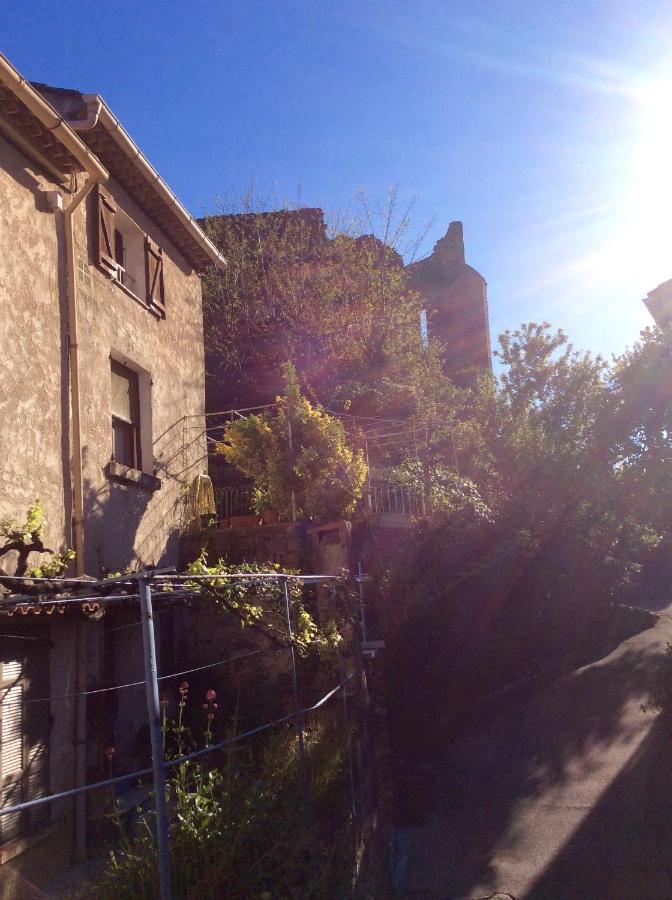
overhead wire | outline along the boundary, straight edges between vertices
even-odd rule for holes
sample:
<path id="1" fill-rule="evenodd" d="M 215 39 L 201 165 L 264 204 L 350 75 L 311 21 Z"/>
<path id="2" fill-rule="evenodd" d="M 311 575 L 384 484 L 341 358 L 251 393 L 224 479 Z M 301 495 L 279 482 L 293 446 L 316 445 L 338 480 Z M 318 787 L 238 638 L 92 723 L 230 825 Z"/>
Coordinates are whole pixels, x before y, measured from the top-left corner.
<path id="1" fill-rule="evenodd" d="M 95 695 L 145 685 L 145 680 L 143 680 L 84 691 L 70 693 L 65 695 L 26 699 L 21 701 L 0 701 L 0 706 L 4 709 L 15 706 L 24 706 L 30 704 L 45 702 L 55 702 L 73 699 L 78 697 Z M 239 660 L 265 651 L 259 649 L 204 665 L 178 672 L 160 676 L 157 681 L 164 681 L 212 668 Z M 5 689 L 10 690 L 11 685 Z"/>
<path id="2" fill-rule="evenodd" d="M 165 768 L 171 768 L 204 756 L 245 739 L 294 720 L 317 710 L 325 704 L 349 682 L 356 676 L 351 674 L 312 706 L 287 715 L 242 733 L 177 758 L 165 761 Z M 0 808 L 0 817 L 16 813 L 58 800 L 69 798 L 93 790 L 112 786 L 119 783 L 140 779 L 153 772 L 153 768 L 149 767 L 141 770 L 92 783 L 43 797 L 32 799 L 13 806 Z"/>

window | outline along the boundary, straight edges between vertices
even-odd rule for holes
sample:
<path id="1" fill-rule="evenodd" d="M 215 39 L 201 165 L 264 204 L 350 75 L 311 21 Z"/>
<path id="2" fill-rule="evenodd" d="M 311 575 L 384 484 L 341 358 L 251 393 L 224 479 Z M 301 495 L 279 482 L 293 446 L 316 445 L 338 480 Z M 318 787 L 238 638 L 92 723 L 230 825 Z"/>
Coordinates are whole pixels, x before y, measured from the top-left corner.
<path id="1" fill-rule="evenodd" d="M 118 208 L 112 198 L 100 187 L 98 197 L 98 265 L 112 278 L 120 283 L 136 298 L 160 315 L 165 317 L 165 306 L 162 249 L 151 240 L 124 211 Z"/>
<path id="2" fill-rule="evenodd" d="M 151 403 L 152 381 L 149 373 L 139 367 L 131 367 L 114 358 L 114 352 L 110 356 L 111 376 L 111 397 L 112 451 L 111 458 L 105 470 L 109 478 L 117 482 L 151 491 L 159 490 L 162 482 L 155 476 L 152 437 L 152 408 Z"/>
<path id="3" fill-rule="evenodd" d="M 118 266 L 115 276 L 118 282 L 126 287 L 140 300 L 145 300 L 144 284 L 145 280 L 138 277 L 138 261 L 139 249 L 142 245 L 142 238 L 139 231 L 134 236 L 132 229 L 127 225 L 123 232 L 118 228 L 114 228 L 114 260 Z M 116 214 L 116 224 L 121 225 L 121 213 Z"/>
<path id="4" fill-rule="evenodd" d="M 145 252 L 144 248 L 145 236 L 130 218 L 122 211 L 117 209 L 114 220 L 114 255 L 116 266 L 115 278 L 137 298 L 146 303 Z"/>
<path id="5" fill-rule="evenodd" d="M 138 374 L 134 371 L 113 360 L 111 360 L 111 378 L 112 388 L 111 392 L 112 430 L 113 444 L 112 453 L 114 461 L 130 468 L 141 470 L 142 464 L 140 438 L 140 398 Z"/>
<path id="6" fill-rule="evenodd" d="M 118 271 L 120 270 L 125 271 L 126 257 L 123 236 L 119 229 L 115 229 L 114 234 L 114 257 L 118 267 Z"/>
<path id="7" fill-rule="evenodd" d="M 49 652 L 46 634 L 22 628 L 22 639 L 5 637 L 0 637 L 0 806 L 8 806 L 45 796 L 48 792 L 48 744 L 50 724 L 50 703 L 25 703 L 26 700 L 38 699 L 49 695 Z M 29 828 L 49 818 L 49 804 L 0 817 L 0 844 L 4 844 L 20 835 Z"/>

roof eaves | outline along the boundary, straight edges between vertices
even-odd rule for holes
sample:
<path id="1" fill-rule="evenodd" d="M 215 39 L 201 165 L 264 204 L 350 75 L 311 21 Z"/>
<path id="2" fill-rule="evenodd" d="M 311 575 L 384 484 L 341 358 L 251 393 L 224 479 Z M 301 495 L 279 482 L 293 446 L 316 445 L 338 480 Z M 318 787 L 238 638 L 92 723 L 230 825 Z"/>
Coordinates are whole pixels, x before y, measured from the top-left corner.
<path id="1" fill-rule="evenodd" d="M 150 186 L 173 215 L 187 231 L 190 237 L 197 245 L 203 256 L 203 262 L 207 259 L 209 263 L 221 269 L 226 268 L 226 260 L 204 233 L 196 221 L 189 213 L 141 151 L 103 100 L 99 98 L 101 102 L 101 109 L 98 121 L 130 161 L 146 183 Z"/>
<path id="2" fill-rule="evenodd" d="M 15 97 L 38 123 L 44 129 L 49 132 L 76 162 L 79 167 L 97 181 L 107 181 L 108 172 L 98 159 L 70 127 L 65 119 L 54 108 L 18 71 L 4 55 L 0 53 L 0 84 Z"/>

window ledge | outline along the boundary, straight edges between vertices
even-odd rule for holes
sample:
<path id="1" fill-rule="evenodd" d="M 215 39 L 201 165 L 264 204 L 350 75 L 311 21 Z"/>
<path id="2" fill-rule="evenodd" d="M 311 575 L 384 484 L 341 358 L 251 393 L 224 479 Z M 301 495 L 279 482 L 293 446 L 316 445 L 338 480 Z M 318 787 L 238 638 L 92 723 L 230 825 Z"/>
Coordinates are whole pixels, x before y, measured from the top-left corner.
<path id="1" fill-rule="evenodd" d="M 118 462 L 111 460 L 106 467 L 105 471 L 107 476 L 112 480 L 123 484 L 130 485 L 152 492 L 159 490 L 161 487 L 161 480 L 154 476 L 136 469 L 126 466 Z"/>
<path id="2" fill-rule="evenodd" d="M 0 867 L 47 838 L 63 827 L 63 823 L 55 822 L 37 826 L 29 832 L 19 836 L 0 846 Z"/>
<path id="3" fill-rule="evenodd" d="M 108 277 L 116 286 L 157 319 L 161 319 L 165 318 L 164 314 L 158 308 L 142 299 L 129 288 L 113 276 L 108 273 Z"/>

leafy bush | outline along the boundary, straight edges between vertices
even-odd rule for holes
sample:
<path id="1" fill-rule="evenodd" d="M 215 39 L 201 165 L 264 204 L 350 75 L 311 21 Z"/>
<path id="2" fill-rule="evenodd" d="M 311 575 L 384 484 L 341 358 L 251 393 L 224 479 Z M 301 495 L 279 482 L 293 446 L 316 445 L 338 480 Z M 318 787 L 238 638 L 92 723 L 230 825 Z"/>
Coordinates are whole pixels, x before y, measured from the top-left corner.
<path id="1" fill-rule="evenodd" d="M 4 544 L 0 545 L 0 556 L 14 550 L 18 554 L 15 576 L 43 577 L 54 578 L 63 574 L 68 565 L 75 557 L 75 551 L 69 548 L 60 554 L 44 546 L 43 539 L 47 521 L 41 501 L 38 497 L 28 508 L 24 523 L 6 519 L 0 522 L 0 539 L 4 538 Z M 31 553 L 51 554 L 52 558 L 47 562 L 33 568 L 28 569 L 28 559 Z"/>
<path id="2" fill-rule="evenodd" d="M 204 550 L 200 557 L 188 566 L 187 573 L 196 576 L 217 576 L 204 581 L 195 581 L 189 585 L 202 599 L 211 601 L 221 613 L 238 619 L 242 627 L 252 627 L 277 644 L 285 645 L 289 643 L 282 578 L 295 573 L 290 570 L 283 570 L 275 563 L 255 563 L 229 564 L 222 560 L 213 565 L 208 565 Z M 306 589 L 298 579 L 289 578 L 287 582 L 292 626 L 292 642 L 300 654 L 306 654 L 310 648 L 321 651 L 333 649 L 339 645 L 342 639 L 339 630 L 350 615 L 352 595 L 346 583 L 342 580 L 334 581 L 330 617 L 324 622 L 319 621 L 309 602 Z M 238 574 L 248 574 L 277 572 L 278 578 L 227 578 L 231 572 Z"/>
<path id="3" fill-rule="evenodd" d="M 269 506 L 288 519 L 295 512 L 298 517 L 311 519 L 338 518 L 350 514 L 361 497 L 367 471 L 363 453 L 348 446 L 342 423 L 317 406 L 313 406 L 301 393 L 293 364 L 284 365 L 285 395 L 277 398 L 277 409 L 228 423 L 223 441 L 216 446 L 226 460 L 254 482 L 255 505 L 259 510 Z"/>
<path id="4" fill-rule="evenodd" d="M 305 741 L 309 777 L 310 819 L 304 806 L 295 731 L 284 726 L 256 744 L 232 744 L 217 764 L 187 763 L 180 765 L 168 781 L 173 896 L 178 900 L 207 900 L 211 898 L 332 897 L 347 896 L 353 861 L 350 813 L 343 755 L 343 738 L 336 721 L 327 714 L 320 724 L 306 730 Z M 145 833 L 133 843 L 123 836 L 121 849 L 112 853 L 110 865 L 91 895 L 104 900 L 150 900 L 158 895 L 158 870 L 151 825 L 145 817 Z M 180 719 L 166 731 L 178 731 L 180 747 L 186 747 Z"/>

